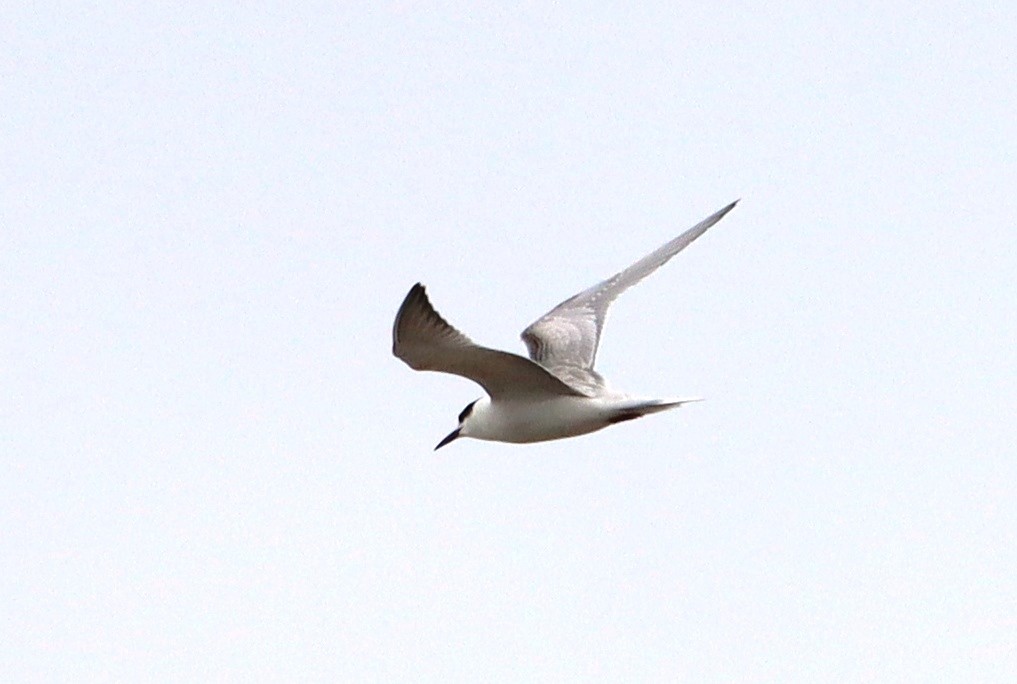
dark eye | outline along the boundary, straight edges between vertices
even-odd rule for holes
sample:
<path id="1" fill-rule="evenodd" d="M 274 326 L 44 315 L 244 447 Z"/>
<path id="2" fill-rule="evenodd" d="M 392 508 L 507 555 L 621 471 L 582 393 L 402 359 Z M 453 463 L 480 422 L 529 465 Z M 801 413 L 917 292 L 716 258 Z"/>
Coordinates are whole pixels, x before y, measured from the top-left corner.
<path id="1" fill-rule="evenodd" d="M 473 407 L 477 400 L 475 400 L 466 406 L 459 414 L 458 420 L 461 424 L 472 411 Z"/>

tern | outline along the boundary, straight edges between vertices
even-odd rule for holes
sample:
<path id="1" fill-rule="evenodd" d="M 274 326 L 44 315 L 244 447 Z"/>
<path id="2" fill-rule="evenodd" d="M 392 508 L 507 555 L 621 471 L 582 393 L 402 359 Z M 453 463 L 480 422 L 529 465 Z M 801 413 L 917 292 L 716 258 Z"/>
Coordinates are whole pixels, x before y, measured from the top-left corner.
<path id="1" fill-rule="evenodd" d="M 447 322 L 431 305 L 423 285 L 418 282 L 410 289 L 396 315 L 393 330 L 393 354 L 414 369 L 448 373 L 468 378 L 481 386 L 488 395 L 469 403 L 458 416 L 458 427 L 438 443 L 436 450 L 461 437 L 512 443 L 530 443 L 572 437 L 593 432 L 613 424 L 678 407 L 699 399 L 642 399 L 612 390 L 593 367 L 600 337 L 609 306 L 621 293 L 648 276 L 703 234 L 736 206 L 736 200 L 617 274 L 565 300 L 526 328 L 521 335 L 530 358 L 478 345 Z"/>

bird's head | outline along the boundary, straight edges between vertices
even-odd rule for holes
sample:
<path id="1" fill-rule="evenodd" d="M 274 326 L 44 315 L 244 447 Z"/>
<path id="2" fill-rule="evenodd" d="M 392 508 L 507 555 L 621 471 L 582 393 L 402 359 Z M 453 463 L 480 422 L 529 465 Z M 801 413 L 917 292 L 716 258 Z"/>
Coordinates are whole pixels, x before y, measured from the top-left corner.
<path id="1" fill-rule="evenodd" d="M 478 399 L 468 404 L 459 414 L 458 418 L 459 426 L 437 444 L 435 451 L 460 437 L 470 436 L 471 432 L 470 427 L 471 419 L 475 416 L 474 409 L 480 400 Z"/>

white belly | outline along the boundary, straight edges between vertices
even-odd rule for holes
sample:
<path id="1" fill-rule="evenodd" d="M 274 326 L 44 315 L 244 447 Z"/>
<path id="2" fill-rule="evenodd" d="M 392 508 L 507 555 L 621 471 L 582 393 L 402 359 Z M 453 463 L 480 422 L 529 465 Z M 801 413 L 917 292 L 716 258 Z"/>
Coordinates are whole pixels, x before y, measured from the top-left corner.
<path id="1" fill-rule="evenodd" d="M 604 398 L 566 397 L 555 397 L 541 402 L 516 401 L 493 403 L 487 406 L 483 416 L 469 436 L 479 439 L 518 443 L 545 441 L 581 435 L 601 429 L 607 426 L 617 403 Z"/>

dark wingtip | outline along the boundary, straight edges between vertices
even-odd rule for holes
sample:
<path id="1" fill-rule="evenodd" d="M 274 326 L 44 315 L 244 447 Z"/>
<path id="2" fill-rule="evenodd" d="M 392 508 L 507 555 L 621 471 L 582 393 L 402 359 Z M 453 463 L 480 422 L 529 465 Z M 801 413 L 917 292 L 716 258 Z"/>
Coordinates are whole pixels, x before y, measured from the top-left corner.
<path id="1" fill-rule="evenodd" d="M 397 312 L 393 328 L 393 352 L 395 353 L 395 345 L 398 339 L 398 330 L 401 318 L 411 302 L 423 298 L 426 302 L 427 299 L 424 285 L 418 282 L 410 289 L 404 298 Z"/>
<path id="2" fill-rule="evenodd" d="M 425 287 L 420 283 L 418 282 L 409 289 L 400 307 L 400 311 L 404 308 L 408 302 L 421 296 L 426 297 Z"/>

